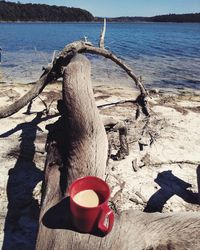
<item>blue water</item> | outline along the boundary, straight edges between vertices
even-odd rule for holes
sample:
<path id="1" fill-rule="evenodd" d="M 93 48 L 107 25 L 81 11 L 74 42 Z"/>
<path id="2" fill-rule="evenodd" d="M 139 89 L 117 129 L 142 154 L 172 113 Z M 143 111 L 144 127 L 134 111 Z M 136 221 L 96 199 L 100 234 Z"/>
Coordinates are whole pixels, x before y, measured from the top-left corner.
<path id="1" fill-rule="evenodd" d="M 168 88 L 185 88 L 200 89 L 200 24 L 153 23 L 108 23 L 105 41 L 107 48 L 111 50 L 127 63 L 131 67 L 138 76 L 142 76 L 147 87 Z M 42 67 L 51 61 L 51 57 L 54 50 L 59 51 L 67 44 L 73 41 L 82 39 L 85 34 L 91 42 L 97 45 L 102 24 L 98 23 L 0 23 L 0 47 L 2 47 L 2 62 L 0 66 L 0 82 L 27 82 L 36 80 L 40 76 Z M 114 83 L 118 85 L 125 85 L 129 86 L 133 84 L 132 80 L 112 63 L 105 59 L 95 56 L 89 56 L 92 62 L 92 74 L 93 82 L 99 84 L 105 84 Z"/>

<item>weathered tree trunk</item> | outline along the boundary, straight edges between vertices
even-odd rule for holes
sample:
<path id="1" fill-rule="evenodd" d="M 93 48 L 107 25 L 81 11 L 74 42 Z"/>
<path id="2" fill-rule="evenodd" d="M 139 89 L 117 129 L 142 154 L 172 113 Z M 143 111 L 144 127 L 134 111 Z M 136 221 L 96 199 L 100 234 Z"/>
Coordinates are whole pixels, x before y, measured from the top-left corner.
<path id="1" fill-rule="evenodd" d="M 95 175 L 104 178 L 107 158 L 108 145 L 107 138 L 104 126 L 95 103 L 90 79 L 91 71 L 90 63 L 88 59 L 82 55 L 77 54 L 71 61 L 69 66 L 64 70 L 63 91 L 63 97 L 65 109 L 65 125 L 67 133 L 68 142 L 68 160 L 68 179 L 73 180 L 78 177 L 86 175 Z"/>
<path id="2" fill-rule="evenodd" d="M 191 213 L 163 214 L 157 213 L 151 214 L 130 210 L 115 216 L 115 222 L 112 232 L 105 237 L 98 235 L 82 234 L 75 231 L 70 219 L 69 203 L 69 199 L 65 198 L 65 192 L 68 185 L 76 178 L 85 175 L 97 175 L 103 177 L 105 171 L 107 152 L 107 141 L 104 128 L 95 105 L 90 84 L 90 65 L 87 59 L 82 56 L 76 56 L 64 70 L 63 94 L 64 106 L 61 101 L 58 106 L 63 117 L 53 126 L 49 127 L 50 134 L 47 145 L 47 158 L 45 166 L 45 177 L 43 190 L 42 205 L 40 216 L 40 224 L 38 233 L 36 250 L 66 250 L 70 249 L 79 250 L 114 250 L 118 249 L 122 250 L 163 249 L 170 249 L 185 250 L 191 249 L 198 250 L 200 242 L 200 218 L 198 213 Z"/>
<path id="3" fill-rule="evenodd" d="M 90 76 L 91 74 L 91 69 L 89 60 L 85 57 L 81 55 L 76 55 L 71 61 L 69 65 L 64 69 L 63 90 L 63 102 L 59 102 L 58 108 L 61 113 L 62 117 L 54 126 L 49 127 L 50 136 L 47 145 L 47 158 L 45 166 L 45 178 L 43 186 L 42 206 L 40 216 L 40 224 L 37 243 L 37 249 L 52 249 L 47 241 L 44 242 L 44 237 L 52 240 L 56 235 L 55 230 L 49 229 L 43 225 L 42 218 L 46 211 L 60 201 L 65 195 L 67 188 L 73 180 L 80 177 L 90 175 L 98 176 L 104 178 L 107 159 L 108 143 L 106 134 L 103 123 L 98 112 L 93 95 Z"/>

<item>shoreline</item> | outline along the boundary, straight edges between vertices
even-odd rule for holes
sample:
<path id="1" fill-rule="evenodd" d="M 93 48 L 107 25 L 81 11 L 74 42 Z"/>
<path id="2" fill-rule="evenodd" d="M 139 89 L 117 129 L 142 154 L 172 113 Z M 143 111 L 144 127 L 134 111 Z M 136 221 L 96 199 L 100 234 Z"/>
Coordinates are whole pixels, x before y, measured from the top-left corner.
<path id="1" fill-rule="evenodd" d="M 195 95 L 200 96 L 200 89 L 197 89 L 185 87 L 176 88 L 160 87 L 156 87 L 148 86 L 146 83 L 145 87 L 151 96 L 151 94 L 174 95 Z M 132 86 L 126 85 L 120 85 L 119 83 L 115 83 L 114 81 L 104 83 L 97 81 L 92 81 L 92 85 L 93 89 L 100 87 L 108 87 L 126 89 L 130 89 L 134 91 L 136 91 L 138 90 L 134 83 L 134 81 Z M 36 82 L 37 81 L 18 82 L 20 81 L 14 82 L 1 82 L 0 80 L 0 87 L 4 87 L 2 86 L 9 87 L 26 87 L 33 86 Z M 56 86 L 62 84 L 62 80 L 60 79 L 57 80 L 57 81 L 47 84 Z"/>
<path id="2" fill-rule="evenodd" d="M 61 22 L 57 21 L 6 21 L 0 20 L 0 24 L 8 24 L 12 23 L 17 24 L 69 24 L 67 23 L 72 24 L 94 24 L 99 23 L 97 24 L 102 24 L 103 21 L 68 21 L 64 22 L 60 21 Z M 164 21 L 128 21 L 111 21 L 107 20 L 107 23 L 114 23 L 121 24 L 125 23 L 144 24 L 163 24 L 167 23 L 167 24 L 171 23 L 172 24 L 200 24 L 200 20 L 199 22 L 182 22 Z"/>

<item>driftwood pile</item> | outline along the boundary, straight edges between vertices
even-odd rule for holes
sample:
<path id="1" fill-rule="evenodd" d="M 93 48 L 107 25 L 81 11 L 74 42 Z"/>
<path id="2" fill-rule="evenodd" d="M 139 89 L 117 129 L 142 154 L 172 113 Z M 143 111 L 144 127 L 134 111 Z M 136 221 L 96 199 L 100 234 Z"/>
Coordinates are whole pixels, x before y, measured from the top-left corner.
<path id="1" fill-rule="evenodd" d="M 36 247 L 37 250 L 86 249 L 133 249 L 137 250 L 148 249 L 199 249 L 200 239 L 200 218 L 198 213 L 163 214 L 157 213 L 150 214 L 131 210 L 125 211 L 120 214 L 116 214 L 114 227 L 110 234 L 104 237 L 100 235 L 80 234 L 74 229 L 70 219 L 69 204 L 69 199 L 67 198 L 67 189 L 73 180 L 82 176 L 91 175 L 98 176 L 105 179 L 106 164 L 108 156 L 108 142 L 105 129 L 94 100 L 91 82 L 91 65 L 87 58 L 81 53 L 91 53 L 101 55 L 110 59 L 126 71 L 129 76 L 134 80 L 140 91 L 140 96 L 134 101 L 138 106 L 136 117 L 141 111 L 149 118 L 149 112 L 146 100 L 147 92 L 139 78 L 135 76 L 131 69 L 109 51 L 104 48 L 104 44 L 105 28 L 101 35 L 99 48 L 95 47 L 90 43 L 82 41 L 75 42 L 66 46 L 60 54 L 54 59 L 52 64 L 47 67 L 41 77 L 27 94 L 10 106 L 0 110 L 0 118 L 4 118 L 13 114 L 29 103 L 43 90 L 48 83 L 52 82 L 61 77 L 63 78 L 62 94 L 63 98 L 58 103 L 57 107 L 60 114 L 59 120 L 54 124 L 47 127 L 49 134 L 47 141 L 47 157 L 45 165 L 45 176 L 42 191 L 42 197 L 39 226 Z M 128 154 L 128 145 L 126 137 L 127 129 L 123 124 L 117 124 L 115 128 L 119 130 L 120 140 L 120 148 L 115 158 L 121 159 Z"/>

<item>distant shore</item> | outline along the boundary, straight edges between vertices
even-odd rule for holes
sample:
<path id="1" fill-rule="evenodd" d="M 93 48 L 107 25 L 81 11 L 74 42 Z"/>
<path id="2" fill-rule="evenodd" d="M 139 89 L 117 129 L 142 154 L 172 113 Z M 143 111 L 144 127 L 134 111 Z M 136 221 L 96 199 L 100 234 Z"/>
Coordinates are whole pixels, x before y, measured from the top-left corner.
<path id="1" fill-rule="evenodd" d="M 104 17 L 96 17 L 88 11 L 84 9 L 71 7 L 41 4 L 23 4 L 19 2 L 18 3 L 10 2 L 0 1 L 0 21 L 15 21 L 30 22 L 34 21 L 39 22 L 92 22 L 100 21 L 101 23 Z M 107 17 L 108 22 L 112 21 L 117 22 L 174 22 L 183 23 L 187 22 L 196 23 L 200 23 L 200 13 L 185 13 L 183 14 L 172 14 L 158 15 L 149 17 L 137 16 L 129 16 L 111 17 Z"/>
<path id="2" fill-rule="evenodd" d="M 68 24 L 66 23 L 73 24 L 88 23 L 95 24 L 99 23 L 102 24 L 103 20 L 101 22 L 100 20 L 96 21 L 64 21 L 66 22 L 58 21 L 6 21 L 0 20 L 0 24 L 7 24 L 11 23 L 22 24 L 57 24 Z M 166 21 L 130 21 L 120 21 L 115 20 L 111 21 L 108 17 L 107 22 L 108 23 L 133 23 L 138 24 L 136 23 L 142 24 L 140 23 L 149 24 L 153 23 L 157 24 L 159 23 L 162 24 L 168 23 L 185 24 L 183 23 L 192 24 L 199 24 L 200 22 L 200 21 L 196 22 L 186 22 Z"/>

